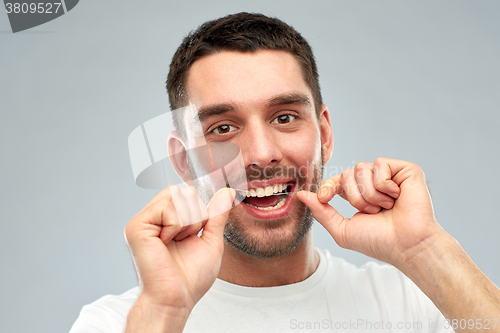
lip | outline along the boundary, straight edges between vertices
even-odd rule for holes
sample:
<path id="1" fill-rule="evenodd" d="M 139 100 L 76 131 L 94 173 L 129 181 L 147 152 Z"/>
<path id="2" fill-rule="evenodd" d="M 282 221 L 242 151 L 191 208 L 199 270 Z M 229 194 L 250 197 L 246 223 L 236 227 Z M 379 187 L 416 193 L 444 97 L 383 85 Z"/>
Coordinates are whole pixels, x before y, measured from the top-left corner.
<path id="1" fill-rule="evenodd" d="M 296 181 L 291 182 L 289 181 L 286 183 L 290 183 L 290 192 L 283 206 L 277 209 L 273 210 L 262 210 L 249 206 L 242 202 L 240 204 L 243 210 L 251 216 L 257 219 L 262 220 L 272 220 L 282 218 L 286 216 L 290 213 L 293 203 L 295 199 L 296 187 Z M 272 182 L 272 181 L 268 182 L 267 185 L 279 184 L 284 179 L 280 179 L 280 180 Z"/>
<path id="2" fill-rule="evenodd" d="M 276 184 L 282 184 L 289 183 L 293 182 L 295 186 L 295 179 L 291 178 L 274 178 L 270 180 L 256 180 L 241 184 L 240 184 L 233 189 L 235 189 L 241 191 L 246 191 L 252 189 L 260 188 L 264 188 L 268 186 L 273 186 Z"/>

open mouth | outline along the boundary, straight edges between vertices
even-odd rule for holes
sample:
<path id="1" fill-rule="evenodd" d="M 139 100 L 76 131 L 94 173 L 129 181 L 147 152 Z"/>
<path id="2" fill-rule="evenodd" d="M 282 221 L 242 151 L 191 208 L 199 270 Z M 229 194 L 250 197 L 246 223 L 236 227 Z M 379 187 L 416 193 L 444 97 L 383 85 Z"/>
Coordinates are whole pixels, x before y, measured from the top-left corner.
<path id="1" fill-rule="evenodd" d="M 252 188 L 248 191 L 237 191 L 238 197 L 243 204 L 262 211 L 277 210 L 283 207 L 293 189 L 295 182 L 289 182 L 287 183 L 276 184 L 268 186 Z"/>

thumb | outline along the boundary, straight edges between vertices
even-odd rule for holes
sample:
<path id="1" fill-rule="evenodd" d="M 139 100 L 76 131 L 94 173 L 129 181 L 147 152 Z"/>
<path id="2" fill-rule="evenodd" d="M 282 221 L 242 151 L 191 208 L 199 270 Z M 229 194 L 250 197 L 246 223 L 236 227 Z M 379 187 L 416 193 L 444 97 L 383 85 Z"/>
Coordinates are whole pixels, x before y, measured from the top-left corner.
<path id="1" fill-rule="evenodd" d="M 318 199 L 317 194 L 309 191 L 299 191 L 297 194 L 297 198 L 305 204 L 311 211 L 313 216 L 331 235 L 340 247 L 346 248 L 347 244 L 345 238 L 345 230 L 348 219 L 346 219 L 331 206 L 327 203 L 321 203 Z"/>
<path id="2" fill-rule="evenodd" d="M 223 234 L 225 225 L 236 194 L 235 190 L 228 188 L 223 188 L 218 190 L 210 201 L 208 205 L 208 213 L 209 217 L 203 229 L 202 238 L 208 238 L 216 237 L 222 239 Z"/>

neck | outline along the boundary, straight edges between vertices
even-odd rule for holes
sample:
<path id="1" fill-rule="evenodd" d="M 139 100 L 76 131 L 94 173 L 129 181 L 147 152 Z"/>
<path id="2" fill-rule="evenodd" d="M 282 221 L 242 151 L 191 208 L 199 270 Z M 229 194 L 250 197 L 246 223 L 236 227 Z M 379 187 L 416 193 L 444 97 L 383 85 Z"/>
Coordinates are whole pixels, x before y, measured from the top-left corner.
<path id="1" fill-rule="evenodd" d="M 314 248 L 312 238 L 312 228 L 301 243 L 292 251 L 282 256 L 266 259 L 259 259 L 251 257 L 239 251 L 226 242 L 221 268 L 219 272 L 218 278 L 231 283 L 243 286 L 254 287 L 268 287 L 284 285 L 295 283 L 302 281 L 313 274 L 319 264 L 319 257 Z"/>

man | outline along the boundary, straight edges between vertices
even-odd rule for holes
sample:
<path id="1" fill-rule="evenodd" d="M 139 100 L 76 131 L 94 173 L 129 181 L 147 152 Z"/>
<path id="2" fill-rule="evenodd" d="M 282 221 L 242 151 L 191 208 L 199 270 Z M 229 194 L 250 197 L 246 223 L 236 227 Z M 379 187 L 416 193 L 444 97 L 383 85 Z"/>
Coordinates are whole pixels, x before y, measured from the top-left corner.
<path id="1" fill-rule="evenodd" d="M 108 296 L 84 308 L 72 332 L 221 332 L 350 331 L 493 331 L 500 316 L 500 291 L 480 271 L 454 239 L 439 226 L 435 219 L 423 172 L 416 164 L 382 157 L 371 163 L 363 163 L 321 183 L 323 166 L 331 157 L 333 142 L 329 113 L 321 98 L 315 62 L 309 45 L 295 30 L 279 20 L 256 14 L 239 13 L 206 23 L 185 38 L 172 60 L 167 85 L 172 110 L 187 107 L 174 115 L 178 132 L 171 134 L 169 149 L 178 174 L 197 188 L 170 186 L 163 190 L 129 222 L 125 230 L 141 286 L 119 296 Z M 215 146 L 220 143 L 236 144 L 241 151 L 246 179 L 231 189 L 221 189 L 207 180 L 201 157 L 189 152 L 201 145 Z M 360 270 L 313 247 L 311 215 L 326 228 L 340 246 L 360 252 L 397 267 L 370 264 Z M 328 203 L 335 194 L 350 202 L 359 212 L 350 219 L 343 218 Z"/>

